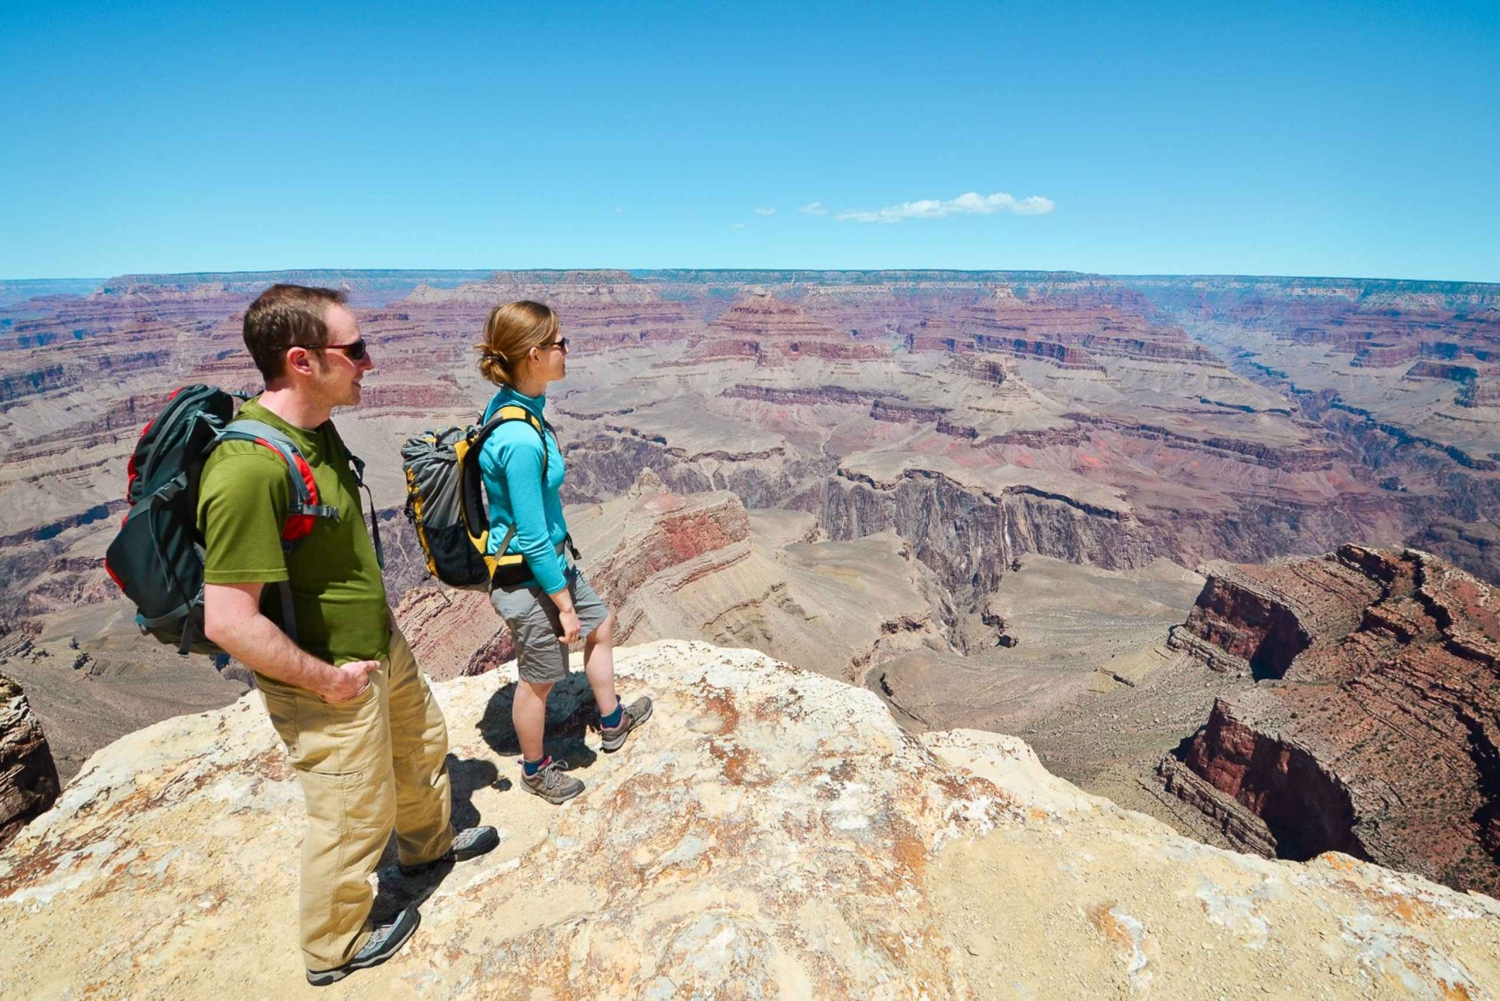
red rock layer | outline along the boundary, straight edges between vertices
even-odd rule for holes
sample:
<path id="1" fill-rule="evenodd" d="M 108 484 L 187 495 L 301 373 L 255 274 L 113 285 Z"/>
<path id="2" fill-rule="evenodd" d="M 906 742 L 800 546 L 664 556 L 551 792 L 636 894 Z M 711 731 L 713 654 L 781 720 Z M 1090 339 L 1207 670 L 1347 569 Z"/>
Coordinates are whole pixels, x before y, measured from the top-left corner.
<path id="1" fill-rule="evenodd" d="M 418 662 L 430 677 L 441 680 L 481 673 L 515 656 L 508 632 L 484 592 L 451 589 L 432 582 L 412 587 L 403 594 L 394 614 Z M 474 667 L 476 658 L 484 662 L 480 670 Z M 489 662 L 496 654 L 505 654 L 500 659 Z"/>
<path id="2" fill-rule="evenodd" d="M 1489 379 L 1472 383 L 1461 390 L 1456 400 L 1460 406 L 1471 407 L 1500 407 L 1500 376 Z"/>
<path id="3" fill-rule="evenodd" d="M 1367 344 L 1357 347 L 1350 365 L 1358 367 L 1369 367 L 1384 368 L 1395 367 L 1420 356 L 1422 346 L 1416 342 L 1401 345 Z"/>
<path id="4" fill-rule="evenodd" d="M 1231 667 L 1254 672 L 1259 676 L 1282 678 L 1299 655 L 1321 638 L 1344 636 L 1358 624 L 1360 611 L 1381 594 L 1381 586 L 1360 571 L 1335 560 L 1294 561 L 1274 566 L 1237 566 L 1214 561 L 1205 567 L 1208 579 L 1185 625 L 1174 627 L 1168 644 L 1179 650 L 1206 645 L 1218 654 L 1209 665 L 1221 670 Z"/>
<path id="5" fill-rule="evenodd" d="M 867 391 L 853 390 L 834 385 L 801 388 L 797 387 L 786 388 L 748 384 L 738 384 L 723 392 L 722 397 L 744 399 L 784 406 L 805 405 L 848 405 L 863 406 L 871 402 L 878 395 Z M 890 398 L 893 394 L 878 394 Z"/>
<path id="6" fill-rule="evenodd" d="M 1416 363 L 1406 372 L 1406 377 L 1415 379 L 1420 378 L 1440 379 L 1460 383 L 1473 383 L 1480 373 L 1471 366 L 1425 360 Z"/>
<path id="7" fill-rule="evenodd" d="M 931 406 L 910 405 L 878 399 L 872 401 L 869 415 L 873 420 L 895 423 L 929 423 L 941 421 L 950 412 L 948 408 Z"/>
<path id="8" fill-rule="evenodd" d="M 747 512 L 737 496 L 724 492 L 686 496 L 664 493 L 643 502 L 632 517 L 615 548 L 590 563 L 590 580 L 602 595 L 623 603 L 649 580 L 667 569 L 676 568 L 708 554 L 749 540 L 750 527 Z"/>
<path id="9" fill-rule="evenodd" d="M 1173 634 L 1190 650 L 1281 667 L 1280 679 L 1216 704 L 1208 723 L 1185 745 L 1184 763 L 1214 789 L 1263 818 L 1284 857 L 1308 857 L 1330 848 L 1422 874 L 1460 889 L 1500 893 L 1500 591 L 1426 553 L 1411 549 L 1398 553 L 1346 545 L 1333 555 L 1267 567 L 1215 568 L 1189 621 Z"/>
<path id="10" fill-rule="evenodd" d="M 584 355 L 625 347 L 664 343 L 687 338 L 690 321 L 681 303 L 664 300 L 653 287 L 637 281 L 624 271 L 498 272 L 488 281 L 466 283 L 450 290 L 423 285 L 390 307 L 391 313 L 427 332 L 449 329 L 478 341 L 489 307 L 525 298 L 545 303 L 557 311 L 572 351 Z"/>
<path id="11" fill-rule="evenodd" d="M 753 359 L 760 365 L 783 365 L 804 358 L 816 358 L 834 361 L 872 360 L 891 356 L 885 345 L 859 341 L 847 333 L 841 333 L 794 303 L 785 302 L 767 293 L 754 293 L 733 306 L 710 325 L 689 354 L 692 360 L 710 360 L 726 358 Z"/>
<path id="12" fill-rule="evenodd" d="M 1150 308 L 1139 296 L 1120 289 L 1098 289 L 1081 285 L 1037 298 L 1021 298 L 1004 288 L 985 303 L 956 310 L 949 319 L 924 320 L 906 333 L 906 346 L 913 351 L 944 351 L 960 354 L 975 350 L 997 352 L 1024 358 L 1043 360 L 1065 369 L 1106 371 L 1099 358 L 1115 357 L 1160 361 L 1173 361 L 1222 367 L 1222 362 L 1178 328 L 1160 325 L 1149 318 Z"/>

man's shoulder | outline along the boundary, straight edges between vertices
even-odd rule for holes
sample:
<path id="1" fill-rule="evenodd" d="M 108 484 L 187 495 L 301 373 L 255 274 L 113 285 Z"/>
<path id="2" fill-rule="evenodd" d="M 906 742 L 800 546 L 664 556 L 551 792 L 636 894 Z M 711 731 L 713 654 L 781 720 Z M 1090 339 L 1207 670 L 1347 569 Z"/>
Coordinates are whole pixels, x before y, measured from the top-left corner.
<path id="1" fill-rule="evenodd" d="M 288 475 L 285 462 L 279 453 L 264 445 L 252 441 L 238 440 L 227 440 L 217 444 L 205 464 L 200 482 L 200 489 L 211 481 L 217 482 L 223 480 L 241 482 L 268 479 L 285 479 Z"/>

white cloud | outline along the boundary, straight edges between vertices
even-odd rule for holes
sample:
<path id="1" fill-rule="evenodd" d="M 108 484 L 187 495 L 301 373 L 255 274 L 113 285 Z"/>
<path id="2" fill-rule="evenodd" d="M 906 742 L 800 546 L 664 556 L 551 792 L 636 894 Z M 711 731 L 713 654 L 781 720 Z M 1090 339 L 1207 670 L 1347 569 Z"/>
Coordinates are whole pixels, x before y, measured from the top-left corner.
<path id="1" fill-rule="evenodd" d="M 776 214 L 777 210 L 776 208 L 761 208 L 757 207 L 754 210 L 757 215 L 768 216 Z"/>
<path id="2" fill-rule="evenodd" d="M 616 207 L 613 212 L 618 215 L 623 213 L 623 207 Z"/>
<path id="3" fill-rule="evenodd" d="M 821 202 L 815 201 L 811 203 L 803 206 L 798 211 L 804 214 L 817 215 L 821 216 L 827 214 L 828 210 Z"/>
<path id="4" fill-rule="evenodd" d="M 839 221 L 894 223 L 909 219 L 924 219 L 941 218 L 953 215 L 985 215 L 1001 212 L 1009 212 L 1020 215 L 1037 215 L 1049 213 L 1055 208 L 1055 202 L 1039 195 L 1018 199 L 1007 193 L 997 193 L 985 196 L 970 191 L 950 200 L 923 199 L 874 210 L 851 210 L 839 213 L 836 217 Z"/>

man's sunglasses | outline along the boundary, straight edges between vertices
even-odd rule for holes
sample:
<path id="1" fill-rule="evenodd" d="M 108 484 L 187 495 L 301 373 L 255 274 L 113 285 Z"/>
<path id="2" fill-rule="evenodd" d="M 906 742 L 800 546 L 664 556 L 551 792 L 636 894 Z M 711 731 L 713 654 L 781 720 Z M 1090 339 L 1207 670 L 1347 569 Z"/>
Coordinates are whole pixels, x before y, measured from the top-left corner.
<path id="1" fill-rule="evenodd" d="M 289 347 L 302 347 L 309 350 L 322 350 L 329 349 L 338 350 L 345 353 L 350 360 L 357 362 L 364 360 L 367 356 L 368 350 L 366 341 L 361 338 L 349 344 L 337 345 L 318 345 L 296 344 L 289 345 Z"/>

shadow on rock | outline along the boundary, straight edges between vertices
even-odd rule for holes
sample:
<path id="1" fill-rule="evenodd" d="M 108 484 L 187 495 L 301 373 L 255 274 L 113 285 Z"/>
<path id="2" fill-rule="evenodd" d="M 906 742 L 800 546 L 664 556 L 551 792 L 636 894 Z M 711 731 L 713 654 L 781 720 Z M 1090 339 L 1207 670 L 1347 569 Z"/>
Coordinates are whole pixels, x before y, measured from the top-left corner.
<path id="1" fill-rule="evenodd" d="M 451 862 L 442 863 L 416 877 L 406 877 L 399 871 L 397 841 L 393 832 L 377 866 L 377 891 L 371 914 L 375 920 L 390 916 L 403 907 L 419 905 L 434 893 L 453 867 Z M 479 825 L 483 819 L 473 803 L 473 793 L 479 789 L 489 787 L 510 788 L 509 780 L 499 779 L 497 767 L 490 760 L 469 758 L 461 759 L 449 754 L 447 760 L 451 787 L 452 803 L 451 822 L 456 830 Z"/>
<path id="2" fill-rule="evenodd" d="M 553 686 L 548 700 L 544 748 L 547 753 L 567 763 L 570 769 L 588 768 L 598 756 L 584 741 L 589 728 L 597 728 L 597 714 L 594 698 L 585 676 L 580 672 L 572 672 Z M 512 719 L 512 710 L 517 687 L 516 681 L 503 685 L 490 699 L 477 727 L 487 744 L 501 757 L 520 757 L 520 747 Z"/>
<path id="3" fill-rule="evenodd" d="M 449 754 L 448 763 L 452 795 L 452 824 L 458 830 L 481 824 L 481 815 L 472 802 L 474 792 L 482 788 L 495 787 L 505 780 L 499 780 L 498 770 L 493 762 L 485 759 L 459 759 Z"/>

